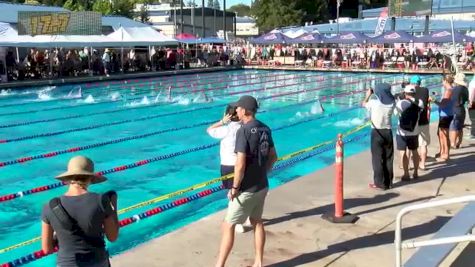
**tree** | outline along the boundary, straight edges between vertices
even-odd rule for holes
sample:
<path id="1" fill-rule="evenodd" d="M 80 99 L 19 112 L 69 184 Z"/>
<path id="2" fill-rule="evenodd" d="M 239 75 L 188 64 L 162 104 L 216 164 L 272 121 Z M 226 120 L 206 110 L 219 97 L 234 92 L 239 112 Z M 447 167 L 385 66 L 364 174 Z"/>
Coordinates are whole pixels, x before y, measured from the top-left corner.
<path id="1" fill-rule="evenodd" d="M 197 5 L 194 0 L 189 0 L 188 2 L 187 0 L 186 6 L 191 7 L 197 7 Z"/>
<path id="2" fill-rule="evenodd" d="M 116 15 L 125 16 L 123 17 L 133 18 L 134 12 L 133 14 L 133 10 L 135 6 L 134 2 L 127 0 L 113 0 L 112 3 L 112 14 Z"/>
<path id="3" fill-rule="evenodd" d="M 260 29 L 265 31 L 284 26 L 300 25 L 311 21 L 315 23 L 322 22 L 326 22 L 329 16 L 328 5 L 327 0 L 298 0 L 292 1 L 290 5 L 287 0 L 257 0 L 252 4 L 251 15 L 256 18 L 256 24 Z"/>
<path id="4" fill-rule="evenodd" d="M 216 9 L 218 9 L 219 11 L 220 7 L 220 3 L 219 0 L 214 0 L 214 4 L 213 8 Z"/>
<path id="5" fill-rule="evenodd" d="M 214 6 L 214 0 L 208 0 L 207 3 L 207 7 L 209 8 L 213 8 Z"/>
<path id="6" fill-rule="evenodd" d="M 227 11 L 235 13 L 239 14 L 237 15 L 242 17 L 245 16 L 250 16 L 251 14 L 251 7 L 247 5 L 243 4 L 238 4 L 230 7 Z"/>
<path id="7" fill-rule="evenodd" d="M 86 9 L 82 4 L 80 1 L 74 0 L 68 0 L 64 3 L 63 7 L 66 9 L 73 11 L 85 11 Z"/>
<path id="8" fill-rule="evenodd" d="M 99 1 L 95 1 L 92 7 L 92 9 L 93 11 L 101 13 L 103 15 L 108 15 L 112 14 L 112 6 L 109 0 L 97 0 Z"/>
<path id="9" fill-rule="evenodd" d="M 268 31 L 278 27 L 300 24 L 302 20 L 303 12 L 300 10 L 296 9 L 296 5 L 295 1 L 290 2 L 290 3 L 285 0 L 256 0 L 253 5 L 251 10 L 251 14 L 256 18 L 256 23 L 259 28 L 264 31 Z"/>
<path id="10" fill-rule="evenodd" d="M 149 22 L 150 18 L 149 17 L 147 6 L 147 4 L 143 4 L 140 9 L 138 19 L 143 23 Z"/>

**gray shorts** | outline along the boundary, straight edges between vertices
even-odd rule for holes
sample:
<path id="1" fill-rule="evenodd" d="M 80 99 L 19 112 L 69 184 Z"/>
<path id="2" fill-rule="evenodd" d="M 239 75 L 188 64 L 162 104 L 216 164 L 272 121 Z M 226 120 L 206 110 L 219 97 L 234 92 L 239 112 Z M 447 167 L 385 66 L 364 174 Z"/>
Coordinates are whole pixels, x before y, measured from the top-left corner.
<path id="1" fill-rule="evenodd" d="M 226 216 L 225 221 L 231 224 L 243 224 L 248 217 L 252 219 L 258 220 L 262 219 L 263 210 L 266 196 L 268 192 L 268 188 L 266 188 L 254 193 L 246 192 L 239 193 L 239 196 L 228 203 L 228 208 Z"/>

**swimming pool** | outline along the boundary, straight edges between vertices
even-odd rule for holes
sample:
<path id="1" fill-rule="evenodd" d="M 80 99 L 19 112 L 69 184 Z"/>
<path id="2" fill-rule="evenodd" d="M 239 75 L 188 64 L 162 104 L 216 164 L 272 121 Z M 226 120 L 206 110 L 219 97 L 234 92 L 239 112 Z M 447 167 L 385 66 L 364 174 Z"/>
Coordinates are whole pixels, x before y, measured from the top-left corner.
<path id="1" fill-rule="evenodd" d="M 261 106 L 258 118 L 274 129 L 273 134 L 279 157 L 334 138 L 339 133 L 347 131 L 364 123 L 365 111 L 358 107 L 364 95 L 361 89 L 377 81 L 400 82 L 403 77 L 397 74 L 391 75 L 360 73 L 266 71 L 244 70 L 146 79 L 27 89 L 19 91 L 1 91 L 0 96 L 0 169 L 0 197 L 12 195 L 16 198 L 0 202 L 0 249 L 38 236 L 40 232 L 40 214 L 42 206 L 52 197 L 62 194 L 66 188 L 62 187 L 41 192 L 32 192 L 31 189 L 57 183 L 53 177 L 64 170 L 70 157 L 83 154 L 94 160 L 97 171 L 103 171 L 110 181 L 91 187 L 92 191 L 101 192 L 115 189 L 119 195 L 119 208 L 124 208 L 219 176 L 219 145 L 205 133 L 207 126 L 220 119 L 227 103 L 236 101 L 241 94 L 249 94 L 258 98 Z M 111 254 L 116 254 L 202 218 L 226 207 L 225 192 L 221 191 L 122 228 L 119 240 L 109 246 Z M 273 172 L 270 178 L 271 187 L 276 187 L 300 176 L 332 164 L 334 160 L 334 152 L 330 150 Z M 40 249 L 40 242 L 0 254 L 0 263 L 7 262 Z M 345 145 L 346 156 L 368 149 L 368 137 Z M 182 195 L 163 202 L 134 209 L 121 215 L 120 220 L 183 197 Z M 56 256 L 49 256 L 29 264 L 29 266 L 52 266 Z M 440 76 L 426 76 L 423 83 L 440 85 Z M 320 108 L 317 99 L 323 104 L 324 112 Z"/>

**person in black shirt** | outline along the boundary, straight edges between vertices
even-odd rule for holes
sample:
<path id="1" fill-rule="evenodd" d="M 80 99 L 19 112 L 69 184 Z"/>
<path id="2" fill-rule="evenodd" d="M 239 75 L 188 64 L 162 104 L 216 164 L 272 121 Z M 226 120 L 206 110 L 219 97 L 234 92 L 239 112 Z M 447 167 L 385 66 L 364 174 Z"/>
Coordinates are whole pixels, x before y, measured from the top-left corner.
<path id="1" fill-rule="evenodd" d="M 243 124 L 241 128 L 237 131 L 235 151 L 237 155 L 232 188 L 228 192 L 229 205 L 222 229 L 223 232 L 219 254 L 216 267 L 223 267 L 232 248 L 234 241 L 235 224 L 242 224 L 249 217 L 254 229 L 255 251 L 254 267 L 262 266 L 265 238 L 265 232 L 262 217 L 265 199 L 268 191 L 268 186 L 267 173 L 271 170 L 273 165 L 277 161 L 277 156 L 270 128 L 255 118 L 258 106 L 256 99 L 251 96 L 242 96 L 235 105 L 237 108 L 237 115 Z"/>
<path id="2" fill-rule="evenodd" d="M 449 131 L 449 135 L 450 143 L 452 149 L 456 149 L 460 147 L 462 140 L 463 134 L 463 130 L 466 114 L 465 106 L 469 99 L 469 94 L 466 81 L 465 80 L 465 75 L 462 73 L 457 73 L 454 78 L 454 83 L 455 85 L 452 90 L 452 95 L 451 99 L 453 103 L 453 111 L 454 117 L 450 125 Z"/>
<path id="3" fill-rule="evenodd" d="M 429 90 L 425 87 L 421 87 L 421 77 L 417 75 L 413 75 L 410 80 L 410 84 L 414 85 L 416 90 L 415 98 L 421 100 L 423 103 L 424 107 L 421 112 L 418 123 L 420 132 L 418 137 L 419 147 L 419 154 L 420 158 L 419 167 L 421 170 L 425 170 L 425 165 L 427 157 L 427 148 L 430 143 L 430 129 L 429 125 L 430 119 L 429 94 Z"/>
<path id="4" fill-rule="evenodd" d="M 108 253 L 105 246 L 104 237 L 113 242 L 117 240 L 119 233 L 119 224 L 117 214 L 117 194 L 112 192 L 102 195 L 88 191 L 89 185 L 106 181 L 106 177 L 101 176 L 94 173 L 94 164 L 90 159 L 82 156 L 75 156 L 68 162 L 68 171 L 56 177 L 56 178 L 69 184 L 68 190 L 63 196 L 53 199 L 43 207 L 42 216 L 42 251 L 47 254 L 52 253 L 55 247 L 54 232 L 56 233 L 58 247 L 59 247 L 56 267 L 106 267 L 110 266 Z"/>

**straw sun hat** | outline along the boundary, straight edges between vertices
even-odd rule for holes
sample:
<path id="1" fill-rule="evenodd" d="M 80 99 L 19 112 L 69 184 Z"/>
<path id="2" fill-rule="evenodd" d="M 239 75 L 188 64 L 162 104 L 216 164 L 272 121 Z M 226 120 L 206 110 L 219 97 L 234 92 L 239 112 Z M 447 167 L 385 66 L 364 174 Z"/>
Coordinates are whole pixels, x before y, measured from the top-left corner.
<path id="1" fill-rule="evenodd" d="M 459 85 L 467 87 L 467 84 L 465 80 L 465 75 L 462 73 L 457 73 L 454 78 L 454 83 L 458 84 Z"/>
<path id="2" fill-rule="evenodd" d="M 67 171 L 55 177 L 57 179 L 64 181 L 68 181 L 76 179 L 92 178 L 91 181 L 92 184 L 100 183 L 106 181 L 107 179 L 106 177 L 98 175 L 94 173 L 94 163 L 89 158 L 82 156 L 77 156 L 70 159 L 68 163 Z"/>

